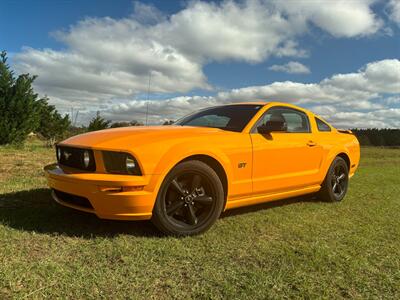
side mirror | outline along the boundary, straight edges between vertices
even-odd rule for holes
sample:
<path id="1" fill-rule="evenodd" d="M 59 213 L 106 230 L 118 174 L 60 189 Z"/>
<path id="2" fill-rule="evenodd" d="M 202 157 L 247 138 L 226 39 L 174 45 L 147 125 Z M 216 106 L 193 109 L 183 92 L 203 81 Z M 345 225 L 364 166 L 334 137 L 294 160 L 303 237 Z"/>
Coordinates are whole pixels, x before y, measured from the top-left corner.
<path id="1" fill-rule="evenodd" d="M 287 130 L 286 127 L 286 123 L 281 121 L 269 121 L 264 125 L 258 126 L 257 129 L 258 133 L 263 134 L 268 134 L 272 132 L 284 132 Z"/>
<path id="2" fill-rule="evenodd" d="M 257 132 L 261 134 L 269 134 L 271 132 L 268 127 L 264 125 L 261 125 L 257 127 Z"/>

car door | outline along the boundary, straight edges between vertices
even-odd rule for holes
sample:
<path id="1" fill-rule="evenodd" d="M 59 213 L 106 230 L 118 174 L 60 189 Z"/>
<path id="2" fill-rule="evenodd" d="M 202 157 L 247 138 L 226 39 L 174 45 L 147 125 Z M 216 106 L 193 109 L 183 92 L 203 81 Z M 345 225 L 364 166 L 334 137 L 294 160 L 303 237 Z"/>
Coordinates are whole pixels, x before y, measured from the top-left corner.
<path id="1" fill-rule="evenodd" d="M 313 185 L 318 184 L 318 174 L 322 160 L 323 151 L 321 146 L 316 143 L 313 136 L 308 115 L 302 111 L 288 107 L 272 107 L 266 111 L 256 124 L 250 133 L 253 150 L 253 167 L 252 171 L 253 187 L 253 194 L 265 194 L 289 191 Z M 264 134 L 259 133 L 257 129 L 258 126 L 267 124 L 273 118 L 283 119 L 285 126 L 283 131 L 274 131 Z"/>

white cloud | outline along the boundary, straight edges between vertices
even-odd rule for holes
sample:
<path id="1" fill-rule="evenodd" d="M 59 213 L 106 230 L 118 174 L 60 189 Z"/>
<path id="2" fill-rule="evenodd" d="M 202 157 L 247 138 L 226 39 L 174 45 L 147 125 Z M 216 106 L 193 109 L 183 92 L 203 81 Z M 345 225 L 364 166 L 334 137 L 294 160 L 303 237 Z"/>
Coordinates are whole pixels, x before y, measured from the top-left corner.
<path id="1" fill-rule="evenodd" d="M 400 128 L 400 109 L 390 108 L 385 109 L 367 112 L 339 112 L 335 114 L 330 117 L 331 121 L 337 126 L 347 128 Z"/>
<path id="2" fill-rule="evenodd" d="M 121 19 L 106 18 L 87 18 L 70 27 L 67 31 L 55 32 L 54 36 L 66 46 L 61 50 L 25 48 L 13 57 L 17 71 L 30 73 L 39 75 L 35 85 L 39 93 L 48 95 L 53 103 L 62 108 L 70 106 L 86 107 L 133 97 L 147 91 L 149 73 L 152 78 L 152 93 L 167 93 L 186 92 L 196 88 L 201 89 L 212 89 L 203 72 L 203 66 L 209 62 L 231 60 L 257 63 L 267 60 L 270 56 L 285 57 L 304 57 L 308 55 L 308 51 L 299 47 L 297 39 L 308 32 L 310 23 L 337 37 L 356 37 L 375 33 L 380 27 L 380 22 L 370 9 L 371 1 L 282 1 L 247 0 L 239 1 L 227 0 L 219 3 L 196 1 L 190 1 L 188 6 L 172 15 L 167 16 L 152 6 L 136 3 L 133 14 Z"/>
<path id="3" fill-rule="evenodd" d="M 47 49 L 41 50 L 26 48 L 14 57 L 18 72 L 28 72 L 39 75 L 36 85 L 39 91 L 47 94 L 52 98 L 62 98 L 67 101 L 82 102 L 80 98 L 75 96 L 81 92 L 102 103 L 105 99 L 122 97 L 127 98 L 147 90 L 148 80 L 150 72 L 152 77 L 152 92 L 162 93 L 177 92 L 186 92 L 195 88 L 210 89 L 202 70 L 203 65 L 210 61 L 231 59 L 252 62 L 261 62 L 279 48 L 279 55 L 297 55 L 296 43 L 289 40 L 294 36 L 293 25 L 276 12 L 272 12 L 264 2 L 252 0 L 241 3 L 229 1 L 218 4 L 195 1 L 186 8 L 167 18 L 151 7 L 136 3 L 134 15 L 124 19 L 101 18 L 88 18 L 70 27 L 68 31 L 54 33 L 55 37 L 67 46 L 66 50 L 58 51 Z M 58 91 L 71 91 L 71 97 L 66 93 L 59 94 Z M 299 56 L 304 55 L 304 51 L 299 50 Z"/>
<path id="4" fill-rule="evenodd" d="M 391 0 L 387 3 L 386 7 L 388 14 L 389 18 L 400 26 L 400 2 L 397 0 Z"/>
<path id="5" fill-rule="evenodd" d="M 302 1 L 292 1 L 276 0 L 275 2 L 278 8 L 290 15 L 289 18 L 295 19 L 299 24 L 309 22 L 337 37 L 349 37 L 370 35 L 377 32 L 383 25 L 382 21 L 376 17 L 370 7 L 376 1 L 364 0 L 342 0 L 328 1 L 324 0 Z"/>
<path id="6" fill-rule="evenodd" d="M 298 43 L 293 39 L 306 32 L 306 24 L 299 25 L 295 22 L 286 18 L 276 7 L 272 2 L 260 0 L 234 1 L 228 0 L 218 4 L 210 2 L 192 1 L 187 8 L 174 15 L 166 22 L 158 24 L 155 30 L 164 43 L 172 44 L 186 55 L 202 62 L 212 60 L 220 61 L 230 59 L 256 63 L 265 60 L 271 55 L 284 56 L 298 56 L 302 57 L 306 55 L 306 51 L 298 48 Z"/>
<path id="7" fill-rule="evenodd" d="M 344 98 L 357 96 L 361 100 L 364 98 L 371 98 L 372 95 L 388 93 L 400 93 L 400 61 L 397 59 L 388 59 L 370 63 L 356 73 L 344 74 L 338 74 L 321 82 L 328 89 L 332 89 L 341 94 Z"/>
<path id="8" fill-rule="evenodd" d="M 209 106 L 234 102 L 263 101 L 284 101 L 306 107 L 330 121 L 336 126 L 348 128 L 361 127 L 400 127 L 400 108 L 391 107 L 392 103 L 397 103 L 397 99 L 400 95 L 400 60 L 393 59 L 391 60 L 383 60 L 369 63 L 356 73 L 342 74 L 337 74 L 318 83 L 276 82 L 267 85 L 246 87 L 218 93 L 211 97 L 178 97 L 165 100 L 155 100 L 149 101 L 149 107 L 150 123 L 159 123 L 166 120 L 179 118 L 192 111 Z M 104 112 L 107 117 L 114 120 L 144 120 L 147 102 L 142 100 L 136 100 L 127 103 L 116 105 Z"/>
<path id="9" fill-rule="evenodd" d="M 309 68 L 306 66 L 298 62 L 292 61 L 282 65 L 273 65 L 268 68 L 270 70 L 274 71 L 283 72 L 291 74 L 307 74 L 311 73 Z"/>
<path id="10" fill-rule="evenodd" d="M 146 24 L 155 24 L 159 22 L 164 21 L 166 20 L 166 16 L 157 8 L 154 5 L 150 4 L 144 4 L 138 1 L 134 1 L 134 13 L 132 17 L 141 23 Z"/>

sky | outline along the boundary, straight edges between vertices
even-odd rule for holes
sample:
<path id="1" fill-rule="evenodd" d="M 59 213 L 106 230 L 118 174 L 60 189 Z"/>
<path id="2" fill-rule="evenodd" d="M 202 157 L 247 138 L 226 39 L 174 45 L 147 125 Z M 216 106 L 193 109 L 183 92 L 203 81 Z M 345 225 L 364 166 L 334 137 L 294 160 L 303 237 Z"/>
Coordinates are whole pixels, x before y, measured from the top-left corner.
<path id="1" fill-rule="evenodd" d="M 311 110 L 341 128 L 400 128 L 400 1 L 386 0 L 288 0 L 164 1 L 48 0 L 26 1 L 3 0 L 0 10 L 0 50 L 7 50 L 10 65 L 18 74 L 27 73 L 39 75 L 33 86 L 39 95 L 48 97 L 50 102 L 63 114 L 79 111 L 77 124 L 87 124 L 98 110 L 110 121 L 145 121 L 147 105 L 149 125 L 175 119 L 203 107 L 237 102 L 258 101 L 279 101 L 291 103 Z"/>

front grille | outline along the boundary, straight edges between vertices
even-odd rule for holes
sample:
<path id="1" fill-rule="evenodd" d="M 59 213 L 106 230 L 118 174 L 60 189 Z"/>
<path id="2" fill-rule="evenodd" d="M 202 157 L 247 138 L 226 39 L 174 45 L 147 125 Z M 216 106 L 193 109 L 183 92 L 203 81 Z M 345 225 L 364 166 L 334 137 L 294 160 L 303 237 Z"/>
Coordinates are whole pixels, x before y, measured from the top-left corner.
<path id="1" fill-rule="evenodd" d="M 57 159 L 59 164 L 84 171 L 92 172 L 96 170 L 96 166 L 93 151 L 89 149 L 76 148 L 72 147 L 61 146 L 57 146 L 56 150 L 57 152 Z M 84 162 L 84 153 L 87 152 L 89 156 L 89 164 L 86 166 Z"/>
<path id="2" fill-rule="evenodd" d="M 93 207 L 87 198 L 71 194 L 59 191 L 54 189 L 53 191 L 58 199 L 69 204 L 82 207 L 87 208 L 93 209 Z"/>

